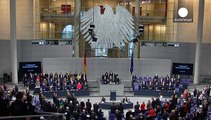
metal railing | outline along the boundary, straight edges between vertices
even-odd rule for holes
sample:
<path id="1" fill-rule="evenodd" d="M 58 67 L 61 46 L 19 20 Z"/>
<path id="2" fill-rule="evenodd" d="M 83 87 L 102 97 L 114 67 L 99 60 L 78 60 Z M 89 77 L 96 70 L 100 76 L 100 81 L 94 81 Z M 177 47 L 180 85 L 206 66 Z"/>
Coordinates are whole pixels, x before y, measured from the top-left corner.
<path id="1" fill-rule="evenodd" d="M 10 119 L 14 120 L 19 119 L 34 120 L 63 120 L 65 114 L 63 113 L 57 113 L 47 112 L 43 112 L 41 113 L 37 113 L 37 115 L 30 115 L 16 116 L 6 116 L 0 117 L 0 120 L 3 120 L 1 119 L 6 120 L 10 120 Z"/>

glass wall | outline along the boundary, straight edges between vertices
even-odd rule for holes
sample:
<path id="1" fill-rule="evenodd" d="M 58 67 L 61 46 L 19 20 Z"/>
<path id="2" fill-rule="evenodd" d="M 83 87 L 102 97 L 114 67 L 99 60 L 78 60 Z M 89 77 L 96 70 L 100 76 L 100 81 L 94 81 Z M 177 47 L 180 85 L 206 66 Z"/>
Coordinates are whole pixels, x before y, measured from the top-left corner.
<path id="1" fill-rule="evenodd" d="M 36 34 L 37 34 L 39 39 L 67 39 L 71 40 L 73 37 L 72 33 L 73 33 L 74 29 L 73 31 L 74 26 L 73 28 L 72 24 L 73 26 L 74 4 L 74 0 L 36 0 L 39 2 L 36 2 L 36 8 L 38 8 L 37 12 L 36 13 L 36 24 L 39 25 L 39 29 L 36 30 Z M 67 31 L 67 25 L 71 25 L 72 26 L 71 29 L 70 27 L 71 31 Z"/>
<path id="2" fill-rule="evenodd" d="M 37 27 L 36 30 L 36 38 L 43 40 L 72 40 L 74 36 L 74 0 L 36 0 L 35 21 Z M 173 41 L 175 32 L 174 31 L 175 27 L 173 21 L 174 0 L 159 0 L 141 0 L 140 9 L 140 18 L 139 23 L 144 25 L 144 30 L 143 34 L 140 38 L 141 41 Z M 91 8 L 95 5 L 104 5 L 106 4 L 111 5 L 115 12 L 115 7 L 118 5 L 124 6 L 125 8 L 129 10 L 134 17 L 134 20 L 136 20 L 135 13 L 135 0 L 104 0 L 81 0 L 81 15 L 83 15 L 83 11 L 86 11 Z M 100 48 L 95 49 L 87 48 L 85 49 L 90 49 L 90 51 L 95 51 L 92 57 L 102 56 L 109 57 L 116 55 L 120 57 L 127 57 L 131 55 L 134 45 L 130 42 L 131 43 L 122 45 L 122 48 L 107 50 Z M 84 40 L 83 36 L 80 33 L 80 40 Z M 134 35 L 131 36 L 134 37 Z"/>

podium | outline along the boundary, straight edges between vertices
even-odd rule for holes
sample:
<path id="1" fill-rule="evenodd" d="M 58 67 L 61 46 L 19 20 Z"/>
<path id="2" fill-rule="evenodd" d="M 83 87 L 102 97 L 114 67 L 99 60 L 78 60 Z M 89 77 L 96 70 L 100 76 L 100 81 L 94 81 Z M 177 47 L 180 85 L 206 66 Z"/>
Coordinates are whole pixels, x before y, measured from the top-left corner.
<path id="1" fill-rule="evenodd" d="M 110 101 L 116 101 L 116 90 L 110 90 Z"/>
<path id="2" fill-rule="evenodd" d="M 102 84 L 100 79 L 98 79 L 98 81 L 100 88 L 100 96 L 110 96 L 110 92 L 115 90 L 116 91 L 116 95 L 119 96 L 124 96 L 124 84 L 120 82 L 119 84 Z"/>

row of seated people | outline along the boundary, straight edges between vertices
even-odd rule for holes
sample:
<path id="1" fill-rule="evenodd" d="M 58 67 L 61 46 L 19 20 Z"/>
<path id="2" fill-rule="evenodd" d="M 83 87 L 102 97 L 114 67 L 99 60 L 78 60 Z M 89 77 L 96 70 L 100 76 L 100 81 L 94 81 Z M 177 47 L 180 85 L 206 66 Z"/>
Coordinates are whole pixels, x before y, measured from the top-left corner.
<path id="1" fill-rule="evenodd" d="M 168 75 L 165 77 L 160 77 L 159 79 L 158 75 L 156 75 L 152 78 L 153 77 L 149 77 L 149 79 L 140 79 L 142 80 L 138 79 L 135 75 L 133 76 L 132 77 L 132 85 L 133 89 L 137 91 L 138 90 L 175 90 L 175 88 L 179 88 L 180 87 L 185 89 L 188 86 L 181 84 L 181 78 L 179 77 L 171 77 L 171 79 Z"/>
<path id="2" fill-rule="evenodd" d="M 73 73 L 75 74 L 70 73 L 62 74 L 63 73 L 57 74 L 58 73 L 52 74 L 53 73 L 47 74 L 49 73 L 41 74 L 34 74 L 30 73 L 29 75 L 25 74 L 24 75 L 23 79 L 24 83 L 24 86 L 27 86 L 29 84 L 36 84 L 37 87 L 42 87 L 40 88 L 44 91 L 48 91 L 65 90 L 87 90 L 88 88 L 87 79 L 86 75 L 79 73 L 81 74 Z"/>
<path id="3" fill-rule="evenodd" d="M 110 73 L 106 72 L 106 73 L 102 75 L 101 79 L 103 84 L 119 84 L 120 82 L 120 80 L 118 74 L 115 74 L 111 71 Z"/>
<path id="4" fill-rule="evenodd" d="M 203 91 L 200 91 L 196 89 L 194 90 L 193 95 L 187 90 L 184 93 L 184 94 L 179 97 L 175 94 L 173 94 L 169 100 L 162 97 L 162 95 L 158 96 L 155 98 L 153 98 L 147 102 L 148 103 L 142 102 L 140 105 L 138 101 L 134 106 L 134 108 L 132 111 L 130 108 L 124 117 L 127 120 L 156 120 L 154 119 L 161 120 L 208 120 L 211 116 L 211 109 L 209 109 L 211 106 L 211 101 L 208 96 L 210 92 L 210 86 L 206 86 Z M 117 106 L 113 105 L 111 108 L 109 115 L 109 119 L 114 120 L 114 119 L 118 120 L 122 120 L 122 118 L 123 114 L 120 115 L 121 111 Z"/>

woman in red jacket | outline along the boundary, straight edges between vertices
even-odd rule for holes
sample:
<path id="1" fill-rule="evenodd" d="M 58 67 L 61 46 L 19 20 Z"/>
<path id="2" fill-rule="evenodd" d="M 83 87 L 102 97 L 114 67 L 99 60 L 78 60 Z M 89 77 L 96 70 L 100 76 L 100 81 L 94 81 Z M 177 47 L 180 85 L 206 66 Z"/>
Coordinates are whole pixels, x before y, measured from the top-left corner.
<path id="1" fill-rule="evenodd" d="M 149 111 L 149 120 L 153 120 L 156 115 L 155 110 L 151 107 Z"/>
<path id="2" fill-rule="evenodd" d="M 79 82 L 78 81 L 77 88 L 79 90 L 83 89 L 82 88 L 82 84 Z"/>

